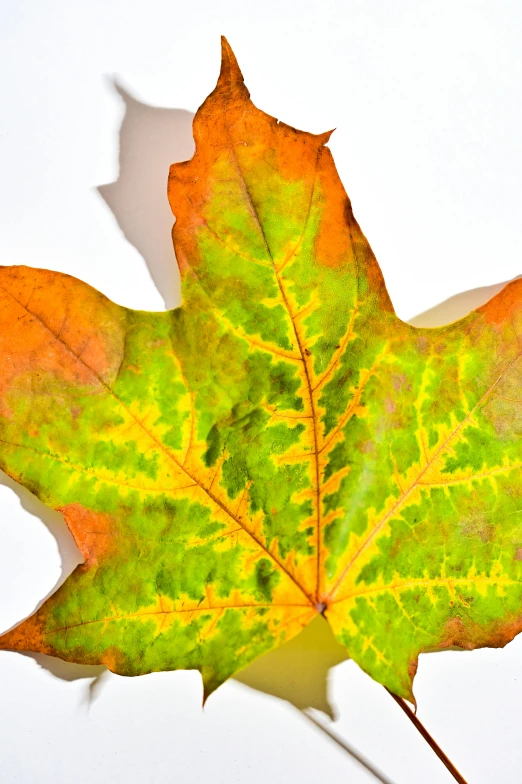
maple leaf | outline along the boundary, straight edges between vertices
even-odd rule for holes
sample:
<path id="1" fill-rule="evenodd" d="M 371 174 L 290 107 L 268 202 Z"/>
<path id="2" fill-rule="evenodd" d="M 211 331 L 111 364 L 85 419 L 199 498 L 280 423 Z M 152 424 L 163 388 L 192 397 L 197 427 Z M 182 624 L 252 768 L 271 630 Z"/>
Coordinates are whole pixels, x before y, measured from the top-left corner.
<path id="1" fill-rule="evenodd" d="M 60 510 L 86 560 L 33 616 L 0 638 L 1 648 L 40 651 L 74 662 L 100 663 L 125 676 L 186 667 L 201 670 L 206 695 L 260 654 L 291 638 L 322 612 L 342 645 L 364 670 L 396 694 L 410 699 L 419 652 L 450 647 L 503 646 L 522 629 L 521 431 L 522 282 L 512 282 L 487 305 L 443 329 L 418 329 L 396 317 L 376 260 L 355 219 L 326 144 L 330 135 L 299 132 L 254 107 L 233 54 L 225 40 L 218 86 L 195 115 L 195 157 L 170 169 L 169 198 L 176 220 L 173 237 L 182 278 L 183 306 L 167 313 L 136 312 L 114 304 L 86 284 L 62 274 L 19 266 L 0 269 L 0 467 L 51 507 Z"/>

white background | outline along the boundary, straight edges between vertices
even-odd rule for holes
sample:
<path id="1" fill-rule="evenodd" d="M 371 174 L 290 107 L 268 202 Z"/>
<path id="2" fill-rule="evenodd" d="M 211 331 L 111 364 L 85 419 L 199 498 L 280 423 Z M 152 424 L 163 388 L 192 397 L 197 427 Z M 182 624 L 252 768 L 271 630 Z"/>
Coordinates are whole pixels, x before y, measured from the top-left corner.
<path id="1" fill-rule="evenodd" d="M 190 115 L 214 86 L 219 66 L 219 35 L 224 32 L 235 49 L 256 105 L 294 126 L 316 132 L 337 127 L 330 144 L 358 218 L 379 259 L 399 316 L 409 318 L 464 290 L 490 286 L 518 275 L 521 271 L 522 95 L 522 6 L 519 2 L 447 0 L 264 0 L 254 4 L 244 0 L 88 0 L 0 0 L 0 263 L 27 264 L 67 272 L 84 279 L 120 304 L 156 310 L 177 302 L 177 281 L 169 234 L 172 220 L 164 192 L 169 162 L 191 156 Z M 347 660 L 319 622 L 295 641 L 251 666 L 239 679 L 225 684 L 201 711 L 201 686 L 197 673 L 161 673 L 133 679 L 14 653 L 0 653 L 0 781 L 33 784 L 112 782 L 304 782 L 352 783 L 378 781 L 311 721 L 310 716 L 381 769 L 394 784 L 449 783 L 450 777 L 387 694 Z M 451 652 L 422 656 L 415 687 L 420 717 L 471 783 L 522 781 L 522 638 L 499 651 Z M 0 487 L 0 630 L 27 616 L 79 559 L 62 519 L 4 478 Z M 490 289 L 455 299 L 431 318 L 440 322 L 489 297 Z M 326 687 L 336 722 L 327 719 Z M 322 709 L 306 716 L 300 709 Z"/>

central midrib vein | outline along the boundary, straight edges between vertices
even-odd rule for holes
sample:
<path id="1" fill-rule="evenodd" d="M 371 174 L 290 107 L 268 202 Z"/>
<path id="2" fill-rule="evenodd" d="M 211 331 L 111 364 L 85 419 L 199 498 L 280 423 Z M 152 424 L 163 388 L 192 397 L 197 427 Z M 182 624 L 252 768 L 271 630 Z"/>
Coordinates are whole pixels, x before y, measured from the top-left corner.
<path id="1" fill-rule="evenodd" d="M 316 511 L 316 547 L 317 553 L 316 582 L 316 594 L 314 598 L 314 603 L 320 612 L 323 608 L 320 596 L 321 560 L 321 509 L 320 498 L 321 494 L 320 481 L 319 455 L 316 411 L 311 380 L 304 349 L 295 321 L 295 317 L 290 306 L 286 292 L 278 271 L 262 225 L 253 201 L 238 160 L 226 117 L 228 100 L 225 103 L 225 125 L 229 141 L 229 146 L 236 170 L 252 215 L 258 228 L 268 257 L 271 262 L 280 293 L 291 322 L 301 360 L 303 365 L 310 408 L 314 443 L 315 483 Z M 315 183 L 315 175 L 312 186 L 308 213 L 305 223 L 304 232 L 308 221 Z"/>

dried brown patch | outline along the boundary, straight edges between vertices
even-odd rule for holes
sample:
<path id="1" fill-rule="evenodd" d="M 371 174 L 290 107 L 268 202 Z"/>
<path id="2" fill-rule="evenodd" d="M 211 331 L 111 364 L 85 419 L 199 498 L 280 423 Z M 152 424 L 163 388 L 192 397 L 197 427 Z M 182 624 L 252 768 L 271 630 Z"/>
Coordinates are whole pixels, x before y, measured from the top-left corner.
<path id="1" fill-rule="evenodd" d="M 471 650 L 483 647 L 500 648 L 511 642 L 522 629 L 522 615 L 514 617 L 504 621 L 496 620 L 483 628 L 470 619 L 457 616 L 451 618 L 446 622 L 438 648 L 443 649 L 454 647 Z"/>
<path id="2" fill-rule="evenodd" d="M 490 542 L 494 539 L 495 531 L 494 525 L 482 514 L 476 514 L 464 521 L 461 528 L 461 532 L 464 536 L 472 538 L 478 538 L 485 543 Z"/>
<path id="3" fill-rule="evenodd" d="M 389 413 L 394 413 L 396 409 L 396 404 L 394 400 L 390 398 L 387 398 L 384 402 L 386 412 Z"/>
<path id="4" fill-rule="evenodd" d="M 103 664 L 112 672 L 122 675 L 132 675 L 133 673 L 128 670 L 128 666 L 124 656 L 120 650 L 114 647 L 109 647 L 99 659 L 99 663 Z"/>

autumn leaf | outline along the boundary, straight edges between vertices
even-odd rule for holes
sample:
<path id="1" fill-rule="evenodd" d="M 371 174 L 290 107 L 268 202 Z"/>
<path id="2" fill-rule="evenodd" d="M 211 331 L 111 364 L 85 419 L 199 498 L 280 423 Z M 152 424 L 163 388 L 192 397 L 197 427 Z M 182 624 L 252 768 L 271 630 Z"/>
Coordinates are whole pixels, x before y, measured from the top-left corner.
<path id="1" fill-rule="evenodd" d="M 295 130 L 258 110 L 251 102 L 236 60 L 225 40 L 219 84 L 195 116 L 195 157 L 170 169 L 169 198 L 176 221 L 173 238 L 182 278 L 183 305 L 167 313 L 136 312 L 117 305 L 85 284 L 66 275 L 23 267 L 0 269 L 0 467 L 49 506 L 61 512 L 86 560 L 34 615 L 0 638 L 1 648 L 40 651 L 74 662 L 101 663 L 124 675 L 183 668 L 201 670 L 206 695 L 257 656 L 291 638 L 321 612 L 351 656 L 369 675 L 409 700 L 419 653 L 430 650 L 504 645 L 522 629 L 522 515 L 521 282 L 514 281 L 485 306 L 443 329 L 417 329 L 396 317 L 375 258 L 356 221 L 326 145 L 330 134 L 313 135 Z"/>

